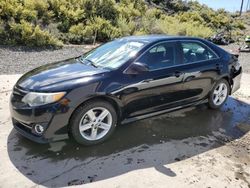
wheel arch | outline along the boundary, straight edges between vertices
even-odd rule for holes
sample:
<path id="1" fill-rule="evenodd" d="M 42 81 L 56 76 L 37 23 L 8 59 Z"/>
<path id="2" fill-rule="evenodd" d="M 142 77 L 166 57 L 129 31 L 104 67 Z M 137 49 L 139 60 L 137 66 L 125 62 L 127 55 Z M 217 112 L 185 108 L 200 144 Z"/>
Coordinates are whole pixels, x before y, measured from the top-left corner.
<path id="1" fill-rule="evenodd" d="M 117 117 L 118 121 L 119 123 L 119 121 L 122 117 L 122 106 L 121 102 L 120 102 L 116 99 L 115 99 L 112 97 L 104 95 L 96 95 L 98 96 L 93 96 L 88 98 L 85 100 L 80 102 L 74 109 L 70 116 L 68 126 L 68 131 L 69 129 L 70 123 L 73 115 L 76 110 L 81 106 L 90 101 L 94 101 L 99 100 L 106 101 L 112 105 L 117 113 Z"/>
<path id="2" fill-rule="evenodd" d="M 222 78 L 221 76 L 219 80 L 223 79 L 227 81 L 230 87 L 229 96 L 231 93 L 233 84 L 233 80 L 231 79 L 229 75 L 223 75 Z M 217 79 L 217 81 L 218 81 L 218 80 Z"/>
<path id="3" fill-rule="evenodd" d="M 209 94 L 208 92 L 208 97 L 210 93 L 213 88 L 215 87 L 216 83 L 222 79 L 225 79 L 228 83 L 230 88 L 229 95 L 231 95 L 232 88 L 233 84 L 233 80 L 231 79 L 229 75 L 226 74 L 222 75 L 221 76 L 216 78 L 217 79 L 214 79 L 212 86 L 210 89 Z"/>

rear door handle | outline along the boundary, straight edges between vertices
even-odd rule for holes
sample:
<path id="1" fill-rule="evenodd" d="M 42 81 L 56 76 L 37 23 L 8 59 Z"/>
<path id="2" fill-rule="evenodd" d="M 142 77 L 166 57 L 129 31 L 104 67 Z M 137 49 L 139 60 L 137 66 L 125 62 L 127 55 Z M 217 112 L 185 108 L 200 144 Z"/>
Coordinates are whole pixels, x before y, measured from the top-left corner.
<path id="1" fill-rule="evenodd" d="M 221 70 L 223 67 L 223 65 L 219 63 L 216 64 L 216 69 Z"/>
<path id="2" fill-rule="evenodd" d="M 184 82 L 188 82 L 196 78 L 193 74 L 192 76 L 187 76 L 189 77 L 185 78 Z"/>

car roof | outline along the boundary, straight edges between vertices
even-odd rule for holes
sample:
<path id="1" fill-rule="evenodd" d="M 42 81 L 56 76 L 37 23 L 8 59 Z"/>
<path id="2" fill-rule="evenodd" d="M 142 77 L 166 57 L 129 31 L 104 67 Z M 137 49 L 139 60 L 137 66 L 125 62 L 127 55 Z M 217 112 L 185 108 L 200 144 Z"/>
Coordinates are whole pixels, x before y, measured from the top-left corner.
<path id="1" fill-rule="evenodd" d="M 187 39 L 191 40 L 189 39 L 198 40 L 202 40 L 199 38 L 194 37 L 180 36 L 164 35 L 144 35 L 140 36 L 129 36 L 121 38 L 119 40 L 136 41 L 138 42 L 149 43 L 165 40 L 178 40 L 182 39 L 183 40 Z"/>

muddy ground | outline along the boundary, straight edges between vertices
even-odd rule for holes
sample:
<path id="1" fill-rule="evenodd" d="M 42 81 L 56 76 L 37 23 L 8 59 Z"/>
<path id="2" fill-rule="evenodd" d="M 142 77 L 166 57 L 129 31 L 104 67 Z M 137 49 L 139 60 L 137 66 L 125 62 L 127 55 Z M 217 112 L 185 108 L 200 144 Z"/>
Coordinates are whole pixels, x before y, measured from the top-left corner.
<path id="1" fill-rule="evenodd" d="M 244 70 L 241 89 L 227 100 L 226 104 L 219 110 L 211 110 L 205 105 L 185 109 L 148 119 L 124 125 L 118 127 L 113 137 L 105 143 L 90 147 L 84 147 L 76 144 L 73 140 L 69 140 L 43 145 L 32 142 L 21 136 L 12 128 L 8 107 L 9 95 L 14 84 L 24 69 L 12 72 L 5 68 L 7 64 L 2 59 L 0 64 L 2 72 L 0 79 L 0 187 L 34 187 L 38 186 L 55 187 L 74 185 L 83 185 L 87 187 L 233 187 L 250 187 L 250 79 L 249 68 L 250 54 L 244 54 L 243 62 Z M 4 48 L 5 53 L 12 55 L 21 62 L 22 56 L 19 55 L 24 53 L 26 58 L 30 60 L 35 57 L 30 57 L 23 52 L 8 51 Z M 55 58 L 51 52 L 41 50 L 41 54 L 49 59 Z M 35 51 L 38 60 L 43 58 Z M 4 56 L 1 50 L 0 48 L 0 56 Z M 65 54 L 71 54 L 66 49 Z"/>

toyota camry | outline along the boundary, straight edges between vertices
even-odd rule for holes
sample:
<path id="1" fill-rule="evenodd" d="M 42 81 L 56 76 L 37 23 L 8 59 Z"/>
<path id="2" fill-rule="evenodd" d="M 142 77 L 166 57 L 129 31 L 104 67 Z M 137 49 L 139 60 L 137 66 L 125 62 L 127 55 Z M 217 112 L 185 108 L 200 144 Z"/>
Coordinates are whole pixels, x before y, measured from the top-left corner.
<path id="1" fill-rule="evenodd" d="M 110 137 L 118 125 L 153 116 L 194 105 L 205 103 L 211 108 L 216 109 L 221 107 L 226 101 L 228 96 L 239 89 L 242 69 L 237 56 L 229 53 L 217 46 L 203 39 L 190 37 L 182 37 L 159 35 L 150 35 L 146 36 L 134 36 L 121 38 L 104 44 L 78 57 L 41 66 L 23 75 L 14 86 L 10 101 L 10 108 L 13 124 L 16 130 L 24 136 L 39 143 L 46 143 L 67 138 L 71 136 L 79 143 L 85 145 L 93 145 L 104 141 Z"/>

